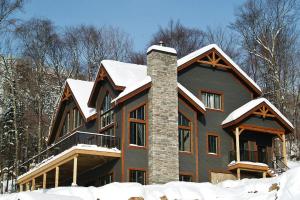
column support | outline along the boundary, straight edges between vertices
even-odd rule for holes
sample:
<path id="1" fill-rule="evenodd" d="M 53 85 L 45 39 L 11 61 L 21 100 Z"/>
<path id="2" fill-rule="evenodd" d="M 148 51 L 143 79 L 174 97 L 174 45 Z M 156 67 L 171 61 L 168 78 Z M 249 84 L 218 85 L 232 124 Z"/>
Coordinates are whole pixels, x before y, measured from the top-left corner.
<path id="1" fill-rule="evenodd" d="M 286 166 L 287 164 L 287 160 L 286 145 L 286 141 L 285 134 L 283 134 L 282 137 L 282 151 L 283 161 Z"/>
<path id="2" fill-rule="evenodd" d="M 266 173 L 268 172 L 263 172 L 263 178 L 266 178 Z"/>
<path id="3" fill-rule="evenodd" d="M 31 189 L 32 191 L 35 190 L 35 178 L 32 179 L 32 184 Z"/>
<path id="4" fill-rule="evenodd" d="M 59 183 L 59 167 L 58 165 L 55 169 L 55 188 L 58 187 Z"/>
<path id="5" fill-rule="evenodd" d="M 78 159 L 78 155 L 76 155 L 73 160 L 73 179 L 72 186 L 77 186 L 77 169 Z"/>
<path id="6" fill-rule="evenodd" d="M 240 180 L 241 180 L 241 172 L 240 168 L 237 168 L 237 179 Z"/>
<path id="7" fill-rule="evenodd" d="M 43 175 L 43 189 L 46 189 L 47 183 L 47 175 L 45 172 Z"/>
<path id="8" fill-rule="evenodd" d="M 240 151 L 239 138 L 240 132 L 239 127 L 236 127 L 235 132 L 236 147 L 236 162 L 240 162 Z"/>
<path id="9" fill-rule="evenodd" d="M 18 185 L 20 186 L 20 192 L 23 192 L 23 184 Z"/>
<path id="10" fill-rule="evenodd" d="M 29 191 L 30 190 L 30 186 L 28 181 L 26 184 L 26 191 Z"/>

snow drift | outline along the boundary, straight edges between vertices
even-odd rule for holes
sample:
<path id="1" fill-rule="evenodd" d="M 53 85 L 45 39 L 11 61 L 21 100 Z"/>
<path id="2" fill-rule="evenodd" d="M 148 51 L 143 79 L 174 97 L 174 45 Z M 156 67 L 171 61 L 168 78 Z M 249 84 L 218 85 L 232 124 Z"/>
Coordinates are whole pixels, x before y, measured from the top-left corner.
<path id="1" fill-rule="evenodd" d="M 168 200 L 211 200 L 215 199 L 222 200 L 241 200 L 245 199 L 264 200 L 300 200 L 300 167 L 298 166 L 288 171 L 277 177 L 264 179 L 245 179 L 238 181 L 225 181 L 217 185 L 209 183 L 172 182 L 162 185 L 149 185 L 145 186 L 135 183 L 113 183 L 99 188 L 93 187 L 62 187 L 46 190 L 40 190 L 32 192 L 24 192 L 16 194 L 4 195 L 0 197 L 0 200 L 41 200 L 39 199 L 48 200 L 98 200 L 127 200 L 131 197 L 142 197 L 146 200 L 159 200 L 161 197 L 166 196 Z"/>

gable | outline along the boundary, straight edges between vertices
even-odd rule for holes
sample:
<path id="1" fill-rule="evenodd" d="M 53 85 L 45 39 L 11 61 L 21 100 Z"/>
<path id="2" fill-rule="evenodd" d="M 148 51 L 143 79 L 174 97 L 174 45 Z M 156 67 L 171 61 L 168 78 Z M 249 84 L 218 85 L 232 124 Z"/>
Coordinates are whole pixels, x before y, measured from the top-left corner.
<path id="1" fill-rule="evenodd" d="M 247 121 L 249 122 L 254 121 L 249 118 L 254 116 L 263 120 L 265 119 L 265 123 L 268 122 L 270 125 L 271 123 L 267 121 L 275 121 L 279 124 L 280 124 L 281 128 L 290 132 L 293 132 L 294 128 L 293 126 L 283 114 L 273 105 L 266 99 L 264 98 L 260 98 L 251 101 L 237 109 L 228 115 L 228 116 L 222 123 L 222 127 L 225 128 Z M 273 122 L 272 125 L 276 127 L 278 130 L 278 125 L 277 128 Z M 259 124 L 261 122 L 256 121 L 257 123 L 255 124 Z"/>
<path id="2" fill-rule="evenodd" d="M 195 63 L 199 63 L 200 64 L 209 66 L 216 69 L 221 69 L 226 70 L 232 73 L 241 80 L 241 82 L 253 92 L 255 97 L 259 96 L 263 93 L 262 92 L 259 86 L 229 57 L 216 45 L 212 44 L 214 45 L 209 45 L 194 52 L 178 60 L 178 67 L 177 69 L 178 73 L 183 70 L 191 66 Z"/>

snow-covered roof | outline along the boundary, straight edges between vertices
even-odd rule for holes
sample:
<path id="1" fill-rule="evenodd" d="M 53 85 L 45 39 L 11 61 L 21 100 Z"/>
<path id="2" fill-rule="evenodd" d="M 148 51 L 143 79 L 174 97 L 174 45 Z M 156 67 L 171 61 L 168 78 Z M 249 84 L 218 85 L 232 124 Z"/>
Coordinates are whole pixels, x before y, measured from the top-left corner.
<path id="1" fill-rule="evenodd" d="M 150 46 L 147 50 L 147 54 L 153 50 L 156 50 L 165 52 L 173 54 L 177 54 L 176 50 L 174 48 L 168 47 L 157 45 L 154 45 Z"/>
<path id="2" fill-rule="evenodd" d="M 118 101 L 120 99 L 131 93 L 140 88 L 149 83 L 151 83 L 151 78 L 150 76 L 146 76 L 142 81 L 136 83 L 125 88 L 125 90 L 120 93 L 116 98 L 112 100 L 112 103 L 114 103 Z"/>
<path id="3" fill-rule="evenodd" d="M 256 84 L 254 80 L 249 77 L 231 58 L 219 47 L 215 44 L 211 44 L 209 45 L 204 47 L 189 54 L 185 56 L 177 61 L 178 67 L 179 67 L 184 64 L 197 57 L 214 48 L 215 49 L 236 69 L 239 73 L 253 85 L 258 91 L 262 92 L 261 88 Z"/>
<path id="4" fill-rule="evenodd" d="M 86 119 L 87 119 L 95 114 L 96 114 L 96 110 L 97 109 L 88 107 L 88 103 L 89 97 L 91 93 L 93 86 L 94 82 L 84 81 L 81 80 L 67 79 L 67 81 L 66 81 L 69 86 L 74 97 L 80 108 L 79 108 L 82 112 L 85 118 Z"/>
<path id="5" fill-rule="evenodd" d="M 205 105 L 204 105 L 202 101 L 193 94 L 187 89 L 184 86 L 179 83 L 177 83 L 179 89 L 183 92 L 193 101 L 202 109 L 205 111 L 206 111 Z"/>
<path id="6" fill-rule="evenodd" d="M 251 101 L 247 103 L 230 113 L 227 117 L 222 123 L 222 125 L 224 125 L 236 120 L 251 110 L 257 106 L 262 103 L 266 103 L 278 116 L 292 128 L 294 129 L 294 127 L 290 121 L 271 103 L 265 98 L 259 98 L 257 99 L 251 100 Z"/>
<path id="7" fill-rule="evenodd" d="M 111 60 L 103 60 L 100 67 L 104 67 L 107 72 L 116 86 L 128 87 L 133 85 L 134 84 L 143 80 L 144 80 L 147 75 L 147 66 L 143 65 L 139 65 L 135 64 L 122 62 Z"/>

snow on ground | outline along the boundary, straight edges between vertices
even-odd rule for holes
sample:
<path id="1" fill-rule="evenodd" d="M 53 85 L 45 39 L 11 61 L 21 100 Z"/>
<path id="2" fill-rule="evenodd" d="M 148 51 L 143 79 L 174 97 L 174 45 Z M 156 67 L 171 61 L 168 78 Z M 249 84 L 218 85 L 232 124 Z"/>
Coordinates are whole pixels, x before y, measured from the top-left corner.
<path id="1" fill-rule="evenodd" d="M 135 183 L 113 183 L 99 188 L 93 187 L 62 187 L 46 190 L 40 190 L 32 192 L 22 192 L 17 194 L 13 194 L 0 196 L 0 200 L 40 200 L 38 199 L 47 200 L 72 200 L 127 200 L 131 197 L 142 197 L 146 200 L 159 200 L 161 196 L 166 196 L 170 200 L 237 200 L 244 200 L 248 199 L 255 200 L 300 200 L 300 166 L 299 166 L 289 170 L 278 177 L 263 179 L 245 179 L 238 181 L 225 181 L 216 185 L 209 183 L 172 182 L 162 185 L 151 185 L 145 186 Z"/>

